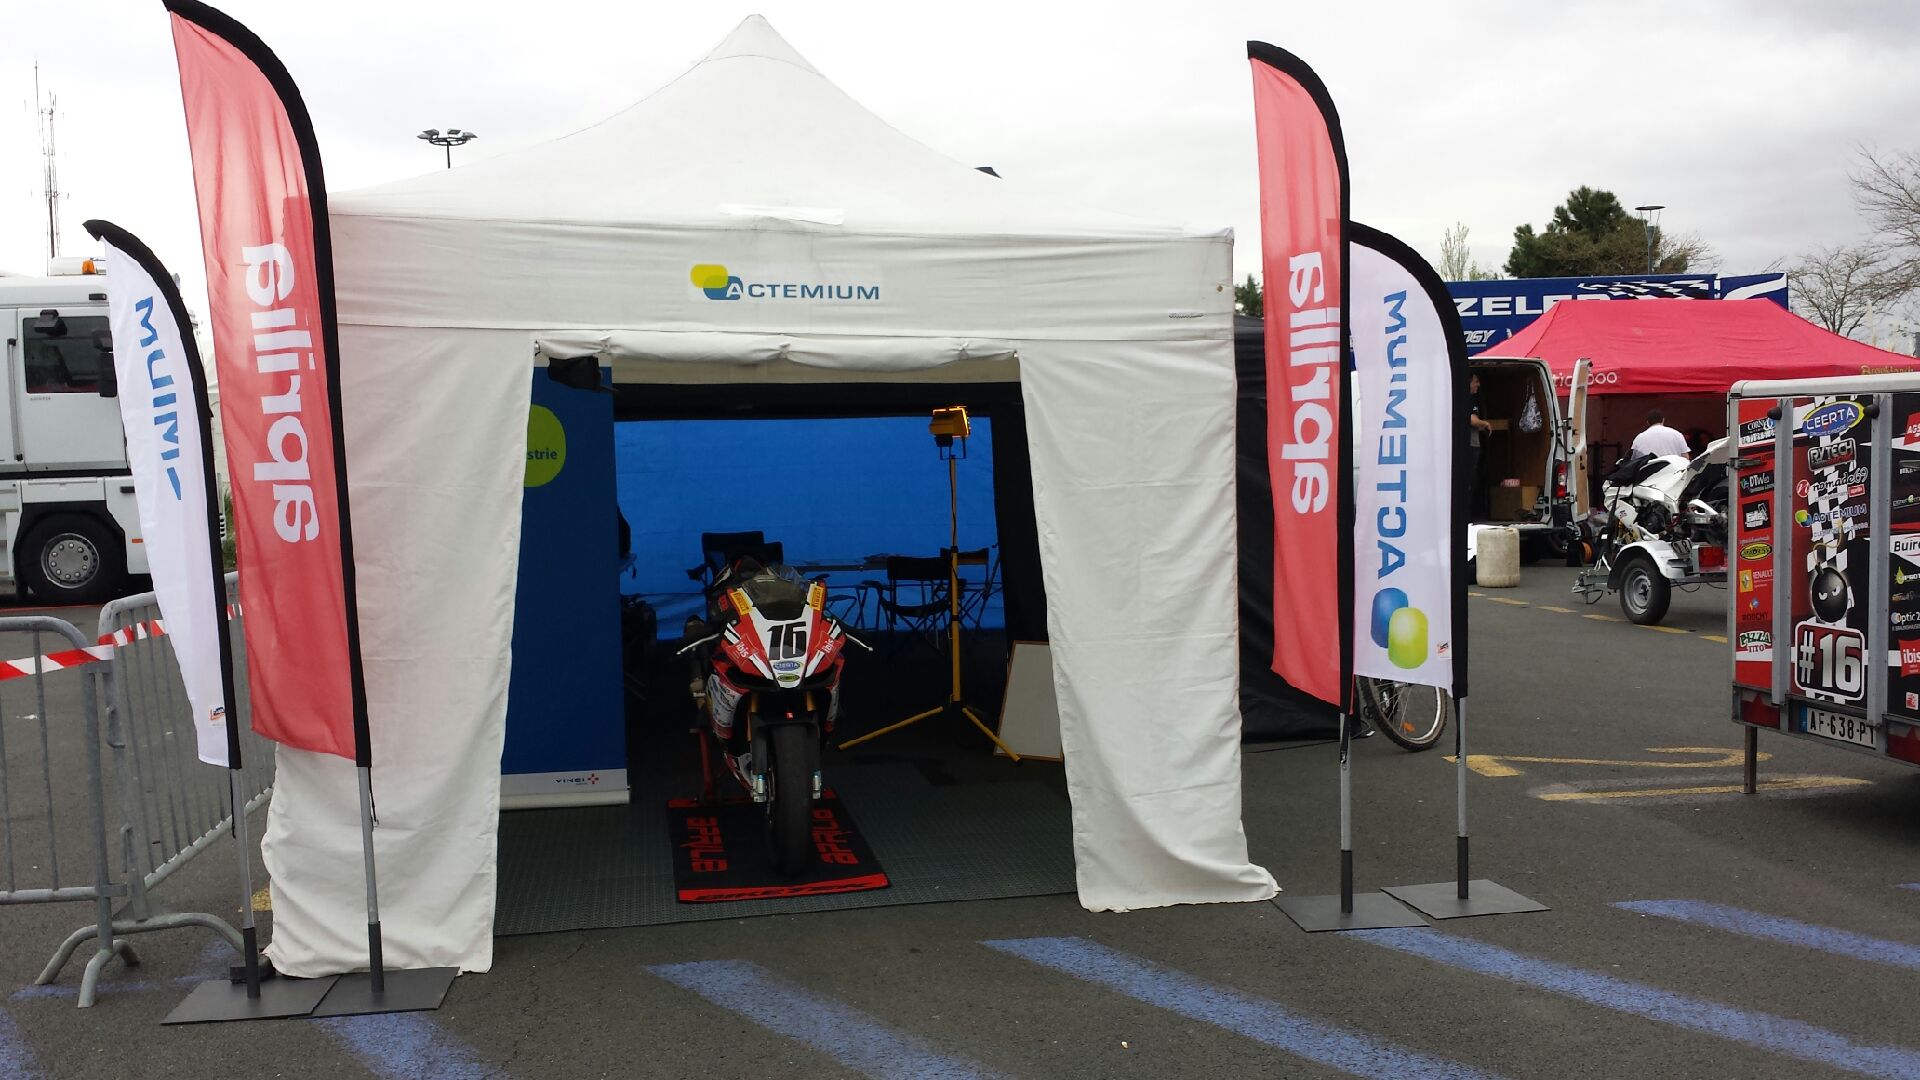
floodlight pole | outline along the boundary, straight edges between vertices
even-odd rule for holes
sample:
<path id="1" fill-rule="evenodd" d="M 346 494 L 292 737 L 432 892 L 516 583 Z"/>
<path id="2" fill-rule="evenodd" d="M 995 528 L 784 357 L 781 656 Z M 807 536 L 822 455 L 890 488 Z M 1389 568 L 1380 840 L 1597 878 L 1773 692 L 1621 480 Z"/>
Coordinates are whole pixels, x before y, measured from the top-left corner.
<path id="1" fill-rule="evenodd" d="M 451 169 L 451 149 L 456 146 L 462 146 L 478 137 L 473 131 L 451 128 L 443 132 L 438 129 L 426 129 L 415 137 L 434 145 L 445 149 L 445 167 Z"/>
<path id="2" fill-rule="evenodd" d="M 1645 233 L 1647 253 L 1647 272 L 1650 276 L 1654 271 L 1654 254 L 1652 228 L 1654 215 L 1666 206 L 1659 204 L 1650 204 L 1635 207 L 1643 216 L 1643 225 Z"/>

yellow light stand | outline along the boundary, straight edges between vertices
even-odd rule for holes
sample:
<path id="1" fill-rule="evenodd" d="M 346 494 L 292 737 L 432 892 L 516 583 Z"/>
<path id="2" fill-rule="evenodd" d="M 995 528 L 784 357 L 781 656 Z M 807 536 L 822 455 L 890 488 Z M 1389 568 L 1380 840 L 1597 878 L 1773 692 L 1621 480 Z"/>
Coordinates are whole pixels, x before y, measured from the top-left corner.
<path id="1" fill-rule="evenodd" d="M 950 508 L 950 544 L 945 553 L 949 563 L 948 638 L 950 684 L 947 701 L 877 730 L 839 744 L 839 749 L 844 750 L 932 717 L 954 715 L 969 721 L 1012 761 L 1018 763 L 1021 757 L 1007 746 L 964 699 L 962 673 L 962 635 L 958 537 L 957 460 L 966 456 L 966 441 L 970 434 L 970 420 L 965 405 L 934 409 L 929 428 L 941 455 L 948 465 Z"/>

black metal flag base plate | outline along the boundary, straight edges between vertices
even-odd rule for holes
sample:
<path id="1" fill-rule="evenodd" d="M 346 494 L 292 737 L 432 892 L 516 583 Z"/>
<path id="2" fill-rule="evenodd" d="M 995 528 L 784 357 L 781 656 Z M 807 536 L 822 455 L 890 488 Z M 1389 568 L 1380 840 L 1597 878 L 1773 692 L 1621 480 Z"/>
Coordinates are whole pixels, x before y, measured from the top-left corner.
<path id="1" fill-rule="evenodd" d="M 1424 919 L 1382 892 L 1364 892 L 1352 896 L 1352 912 L 1341 912 L 1341 895 L 1336 894 L 1312 896 L 1277 897 L 1270 901 L 1306 932 L 1314 932 L 1420 926 L 1426 925 Z"/>
<path id="2" fill-rule="evenodd" d="M 311 1014 L 315 1018 L 325 1017 L 435 1010 L 439 1008 L 458 974 L 457 967 L 400 970 L 389 969 L 384 972 L 384 990 L 374 993 L 370 973 L 360 972 L 340 976 L 331 991 Z"/>
<path id="3" fill-rule="evenodd" d="M 1426 884 L 1385 888 L 1384 892 L 1435 920 L 1488 915 L 1547 911 L 1548 907 L 1487 879 L 1475 879 L 1468 882 L 1468 898 L 1459 898 L 1458 882 L 1453 880 Z"/>
<path id="4" fill-rule="evenodd" d="M 201 983 L 162 1022 L 167 1025 L 298 1017 L 310 1015 L 335 986 L 335 978 L 299 979 L 278 976 L 260 981 L 260 997 L 249 998 L 244 984 L 221 978 Z"/>

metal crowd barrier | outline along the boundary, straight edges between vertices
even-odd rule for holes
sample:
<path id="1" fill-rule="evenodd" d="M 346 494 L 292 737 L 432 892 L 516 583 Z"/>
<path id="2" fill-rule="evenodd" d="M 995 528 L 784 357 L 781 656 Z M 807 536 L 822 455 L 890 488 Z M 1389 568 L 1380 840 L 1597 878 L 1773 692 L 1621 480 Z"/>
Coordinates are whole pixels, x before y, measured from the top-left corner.
<path id="1" fill-rule="evenodd" d="M 96 904 L 94 921 L 68 935 L 35 982 L 51 984 L 83 942 L 96 943 L 80 987 L 79 1006 L 91 1006 L 101 970 L 116 955 L 137 963 L 126 936 L 190 926 L 206 927 L 240 949 L 238 931 L 216 914 L 171 912 L 156 904 L 151 891 L 232 829 L 226 771 L 198 761 L 193 718 L 167 636 L 149 631 L 160 615 L 152 592 L 113 601 L 102 610 L 99 631 L 103 640 L 127 630 L 107 660 L 75 667 L 31 664 L 32 674 L 0 684 L 0 871 L 0 905 L 85 900 Z M 247 813 L 265 803 L 271 792 L 272 744 L 251 733 L 241 633 L 235 618 L 233 635 Z M 25 616 L 0 619 L 0 644 L 32 635 L 32 657 L 46 656 L 42 638 L 58 634 L 62 648 L 90 645 L 77 629 L 55 618 Z M 67 822 L 55 794 L 84 775 L 88 823 Z M 62 871 L 78 861 L 87 864 L 91 881 L 83 884 Z M 40 873 L 44 881 L 21 887 L 21 865 Z M 29 694 L 35 711 L 17 716 L 16 701 Z M 229 595 L 237 595 L 234 575 L 228 575 Z M 81 769 L 68 768 L 69 759 L 85 762 Z"/>

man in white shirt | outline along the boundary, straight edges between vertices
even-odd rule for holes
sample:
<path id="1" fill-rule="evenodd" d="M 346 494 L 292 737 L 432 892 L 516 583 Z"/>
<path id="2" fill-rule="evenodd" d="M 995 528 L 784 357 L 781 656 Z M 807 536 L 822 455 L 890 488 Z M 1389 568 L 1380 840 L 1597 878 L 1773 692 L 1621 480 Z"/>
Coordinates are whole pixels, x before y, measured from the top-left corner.
<path id="1" fill-rule="evenodd" d="M 1663 413 L 1655 407 L 1647 412 L 1648 427 L 1635 438 L 1631 446 L 1633 456 L 1649 454 L 1657 456 L 1677 455 L 1690 458 L 1690 447 L 1685 437 L 1678 431 L 1665 425 Z"/>

